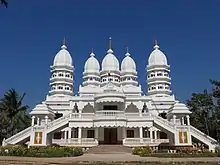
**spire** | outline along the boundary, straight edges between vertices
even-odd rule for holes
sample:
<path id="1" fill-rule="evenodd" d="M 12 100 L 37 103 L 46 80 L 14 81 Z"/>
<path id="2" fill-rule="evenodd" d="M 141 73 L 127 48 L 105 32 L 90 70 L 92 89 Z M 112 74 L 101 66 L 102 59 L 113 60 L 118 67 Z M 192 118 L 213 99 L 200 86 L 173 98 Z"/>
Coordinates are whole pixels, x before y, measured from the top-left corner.
<path id="1" fill-rule="evenodd" d="M 129 49 L 127 45 L 126 47 L 126 52 L 125 56 L 130 56 Z"/>
<path id="2" fill-rule="evenodd" d="M 113 38 L 109 37 L 109 48 L 107 52 L 108 53 L 113 53 L 112 46 L 112 39 Z"/>
<path id="3" fill-rule="evenodd" d="M 113 38 L 109 37 L 109 49 L 112 49 L 112 39 Z"/>
<path id="4" fill-rule="evenodd" d="M 159 46 L 157 40 L 155 40 L 154 50 L 155 49 L 159 49 Z"/>
<path id="5" fill-rule="evenodd" d="M 94 57 L 95 56 L 93 47 L 90 55 L 92 57 Z"/>
<path id="6" fill-rule="evenodd" d="M 63 42 L 61 48 L 62 49 L 67 49 L 66 44 L 66 40 L 64 36 Z"/>

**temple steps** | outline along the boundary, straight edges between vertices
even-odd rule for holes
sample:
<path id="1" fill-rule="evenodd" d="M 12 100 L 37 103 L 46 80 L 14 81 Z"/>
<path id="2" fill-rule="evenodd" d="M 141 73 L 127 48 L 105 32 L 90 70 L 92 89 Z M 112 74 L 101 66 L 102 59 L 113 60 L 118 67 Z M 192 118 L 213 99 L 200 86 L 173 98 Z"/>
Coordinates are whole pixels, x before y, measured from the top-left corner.
<path id="1" fill-rule="evenodd" d="M 86 153 L 93 154 L 107 154 L 122 153 L 131 153 L 132 150 L 133 149 L 122 145 L 99 145 L 94 147 L 93 147 L 89 149 Z"/>

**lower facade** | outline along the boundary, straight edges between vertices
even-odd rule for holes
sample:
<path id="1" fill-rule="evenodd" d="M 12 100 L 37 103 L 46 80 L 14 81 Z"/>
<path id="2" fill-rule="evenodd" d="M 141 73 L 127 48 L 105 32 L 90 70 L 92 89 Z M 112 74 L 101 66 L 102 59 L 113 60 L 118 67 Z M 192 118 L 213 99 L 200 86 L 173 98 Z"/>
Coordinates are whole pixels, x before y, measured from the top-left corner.
<path id="1" fill-rule="evenodd" d="M 170 143 L 166 133 L 158 131 L 155 127 L 155 129 L 143 128 L 137 128 L 115 127 L 110 127 L 88 128 L 84 128 L 78 127 L 80 128 L 67 128 L 62 131 L 54 133 L 52 143 L 55 144 L 67 146 L 89 146 L 87 147 L 94 146 L 103 144 L 106 145 L 119 145 L 119 144 L 127 146 L 139 146 L 144 145 L 155 146 L 163 144 L 165 145 Z"/>

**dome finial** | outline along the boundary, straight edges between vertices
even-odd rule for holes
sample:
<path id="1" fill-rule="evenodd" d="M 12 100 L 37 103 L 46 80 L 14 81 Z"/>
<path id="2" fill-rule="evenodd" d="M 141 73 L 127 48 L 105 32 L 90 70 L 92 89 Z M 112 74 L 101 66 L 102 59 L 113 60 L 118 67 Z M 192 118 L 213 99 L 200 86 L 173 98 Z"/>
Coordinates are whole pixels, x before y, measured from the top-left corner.
<path id="1" fill-rule="evenodd" d="M 94 49 L 92 48 L 90 56 L 92 57 L 95 56 L 94 51 Z"/>
<path id="2" fill-rule="evenodd" d="M 158 43 L 156 39 L 155 42 L 154 49 L 159 49 Z"/>
<path id="3" fill-rule="evenodd" d="M 62 49 L 67 49 L 66 44 L 66 40 L 64 36 L 63 42 L 61 48 Z"/>
<path id="4" fill-rule="evenodd" d="M 109 48 L 107 52 L 107 53 L 112 54 L 113 53 L 112 46 L 112 39 L 113 38 L 109 37 Z"/>
<path id="5" fill-rule="evenodd" d="M 109 49 L 112 49 L 112 39 L 113 38 L 109 37 Z"/>
<path id="6" fill-rule="evenodd" d="M 126 52 L 125 56 L 130 56 L 129 49 L 127 45 L 126 47 Z"/>

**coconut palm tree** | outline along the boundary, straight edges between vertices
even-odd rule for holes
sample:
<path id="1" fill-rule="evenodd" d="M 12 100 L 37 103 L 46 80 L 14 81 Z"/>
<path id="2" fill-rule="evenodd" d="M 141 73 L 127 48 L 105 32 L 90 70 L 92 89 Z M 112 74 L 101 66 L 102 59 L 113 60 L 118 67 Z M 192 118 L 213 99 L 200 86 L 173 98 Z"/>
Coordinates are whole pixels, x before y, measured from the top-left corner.
<path id="1" fill-rule="evenodd" d="M 26 113 L 29 107 L 26 105 L 22 105 L 23 100 L 25 96 L 25 92 L 21 95 L 19 95 L 17 91 L 14 89 L 10 89 L 5 93 L 3 97 L 0 101 L 0 119 L 1 117 L 0 124 L 0 136 L 4 136 L 0 138 L 7 138 L 13 135 L 22 130 L 30 125 L 30 118 Z"/>

